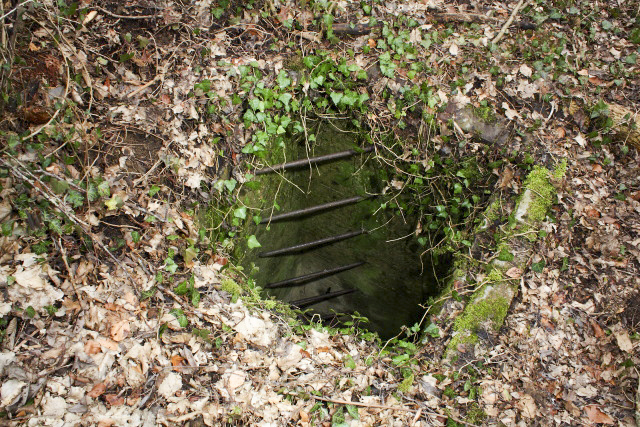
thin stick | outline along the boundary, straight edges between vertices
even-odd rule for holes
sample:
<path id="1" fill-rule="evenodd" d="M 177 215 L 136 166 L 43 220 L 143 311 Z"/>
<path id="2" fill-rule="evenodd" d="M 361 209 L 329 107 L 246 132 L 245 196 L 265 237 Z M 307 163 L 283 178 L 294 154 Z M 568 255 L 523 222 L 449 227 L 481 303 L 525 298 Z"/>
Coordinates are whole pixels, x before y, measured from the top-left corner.
<path id="1" fill-rule="evenodd" d="M 14 12 L 19 8 L 22 7 L 27 4 L 33 2 L 33 0 L 28 0 L 24 2 L 19 4 L 4 15 L 0 16 L 0 20 L 2 20 L 13 13 Z"/>
<path id="2" fill-rule="evenodd" d="M 160 14 L 150 15 L 141 15 L 133 16 L 121 15 L 113 13 L 101 7 L 96 7 L 97 9 L 110 16 L 115 18 L 122 19 L 146 19 L 155 18 L 161 16 Z"/>
<path id="3" fill-rule="evenodd" d="M 80 305 L 83 310 L 87 309 L 85 302 L 78 290 L 76 284 L 76 279 L 75 275 L 70 267 L 68 263 L 66 251 L 63 246 L 60 237 L 57 242 L 60 252 L 61 252 L 63 261 L 68 273 L 69 279 Z"/>
<path id="4" fill-rule="evenodd" d="M 512 12 L 512 13 L 508 19 L 503 26 L 498 34 L 492 41 L 493 44 L 497 44 L 500 40 L 515 18 L 515 17 L 522 6 L 523 6 L 524 0 L 519 0 L 518 4 L 516 6 Z M 525 6 L 528 5 L 528 4 L 530 0 L 528 0 Z"/>
<path id="5" fill-rule="evenodd" d="M 312 395 L 313 399 L 331 403 L 346 405 L 350 405 L 362 407 L 391 410 L 397 411 L 412 412 L 417 412 L 418 410 L 410 408 L 391 406 L 379 404 L 375 404 L 343 400 L 339 399 L 334 399 L 328 398 Z M 441 414 L 431 413 L 432 415 L 445 416 Z"/>

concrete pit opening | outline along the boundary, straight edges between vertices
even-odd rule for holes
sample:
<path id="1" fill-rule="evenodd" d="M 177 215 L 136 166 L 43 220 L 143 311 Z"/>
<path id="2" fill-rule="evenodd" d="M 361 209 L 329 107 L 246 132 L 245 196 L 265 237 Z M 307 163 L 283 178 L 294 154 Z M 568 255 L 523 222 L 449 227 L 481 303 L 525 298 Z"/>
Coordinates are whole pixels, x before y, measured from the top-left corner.
<path id="1" fill-rule="evenodd" d="M 450 270 L 450 257 L 441 255 L 435 259 L 418 240 L 415 232 L 418 219 L 415 215 L 399 214 L 397 207 L 399 189 L 393 187 L 388 173 L 389 169 L 373 145 L 363 143 L 363 138 L 346 123 L 338 121 L 321 123 L 315 133 L 317 139 L 311 144 L 303 138 L 290 141 L 271 160 L 268 167 L 256 171 L 252 185 L 243 191 L 241 199 L 253 218 L 245 231 L 247 236 L 254 235 L 260 247 L 239 249 L 241 264 L 267 297 L 274 297 L 305 311 L 305 317 L 338 325 L 363 315 L 369 321 L 358 326 L 378 333 L 383 340 L 400 334 L 404 326 L 410 327 L 423 319 L 428 298 L 437 296 Z"/>

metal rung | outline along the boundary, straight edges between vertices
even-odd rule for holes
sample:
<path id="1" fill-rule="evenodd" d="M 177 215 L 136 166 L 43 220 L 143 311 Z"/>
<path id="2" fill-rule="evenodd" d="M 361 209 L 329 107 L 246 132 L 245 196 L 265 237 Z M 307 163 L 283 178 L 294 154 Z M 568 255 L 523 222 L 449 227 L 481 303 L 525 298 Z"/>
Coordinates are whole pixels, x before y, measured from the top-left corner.
<path id="1" fill-rule="evenodd" d="M 335 236 L 325 238 L 288 247 L 260 253 L 258 256 L 261 258 L 286 255 L 302 252 L 338 242 L 344 240 L 363 234 L 368 232 L 365 230 L 358 230 Z"/>
<path id="2" fill-rule="evenodd" d="M 350 289 L 348 290 L 343 290 L 324 294 L 306 298 L 290 302 L 290 304 L 299 308 L 304 308 L 324 301 L 355 292 L 357 289 Z"/>
<path id="3" fill-rule="evenodd" d="M 267 284 L 264 288 L 274 289 L 272 288 L 292 287 L 299 286 L 327 277 L 358 267 L 366 263 L 364 262 L 358 262 L 356 263 L 340 266 L 335 268 L 316 272 L 296 277 L 283 280 L 278 282 Z"/>
<path id="4" fill-rule="evenodd" d="M 334 208 L 340 207 L 356 203 L 362 200 L 370 198 L 375 196 L 362 197 L 361 195 L 352 197 L 336 201 L 326 203 L 306 208 L 278 214 L 261 220 L 260 224 L 270 223 L 287 219 L 291 219 L 313 214 Z"/>
<path id="5" fill-rule="evenodd" d="M 261 169 L 255 171 L 255 175 L 259 175 L 292 169 L 298 168 L 306 166 L 350 157 L 357 154 L 372 152 L 376 147 L 372 145 L 362 149 L 353 149 L 335 153 L 304 159 L 297 160 L 290 162 L 278 164 Z"/>

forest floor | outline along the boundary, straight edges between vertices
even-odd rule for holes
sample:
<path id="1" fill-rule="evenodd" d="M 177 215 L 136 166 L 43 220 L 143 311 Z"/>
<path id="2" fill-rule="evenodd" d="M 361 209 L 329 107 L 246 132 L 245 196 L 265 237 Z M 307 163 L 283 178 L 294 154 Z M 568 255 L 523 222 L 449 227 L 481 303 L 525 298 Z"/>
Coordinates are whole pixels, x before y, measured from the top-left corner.
<path id="1" fill-rule="evenodd" d="M 0 186 L 0 424 L 5 425 L 351 425 L 635 425 L 640 356 L 640 154 L 608 118 L 612 104 L 636 113 L 640 95 L 640 3 L 591 0 L 498 2 L 218 0 L 149 2 L 145 0 L 45 1 L 3 2 Z M 451 338 L 451 325 L 469 292 L 453 290 L 448 318 L 433 316 L 419 328 L 385 344 L 353 325 L 328 328 L 296 322 L 273 301 L 261 299 L 232 259 L 233 234 L 247 217 L 247 208 L 235 206 L 235 196 L 268 145 L 292 131 L 306 132 L 306 119 L 356 117 L 374 135 L 396 133 L 403 141 L 396 158 L 418 166 L 395 178 L 400 187 L 428 172 L 436 153 L 454 158 L 473 157 L 500 182 L 491 190 L 516 199 L 532 166 L 568 162 L 566 176 L 556 185 L 557 197 L 538 234 L 529 268 L 520 277 L 519 292 L 490 351 L 451 366 L 441 363 L 442 351 Z M 493 148 L 453 123 L 433 120 L 452 103 L 471 106 L 512 129 L 508 144 Z M 213 224 L 202 221 L 208 205 L 230 206 Z M 480 284 L 483 271 L 468 271 Z"/>

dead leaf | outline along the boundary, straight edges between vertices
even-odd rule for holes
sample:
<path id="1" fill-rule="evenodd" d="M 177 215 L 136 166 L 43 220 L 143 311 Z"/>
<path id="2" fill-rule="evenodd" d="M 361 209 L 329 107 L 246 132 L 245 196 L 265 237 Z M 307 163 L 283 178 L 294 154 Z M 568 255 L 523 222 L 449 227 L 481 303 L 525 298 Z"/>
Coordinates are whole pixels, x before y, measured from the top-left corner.
<path id="1" fill-rule="evenodd" d="M 555 132 L 556 137 L 560 138 L 564 138 L 566 135 L 566 130 L 562 127 L 558 127 Z"/>
<path id="2" fill-rule="evenodd" d="M 524 63 L 520 66 L 519 71 L 523 76 L 527 77 L 531 77 L 532 73 L 532 69 Z"/>
<path id="3" fill-rule="evenodd" d="M 602 328 L 598 325 L 596 321 L 592 319 L 590 319 L 590 322 L 595 334 L 596 338 L 602 338 L 606 335 L 605 334 Z"/>
<path id="4" fill-rule="evenodd" d="M 588 405 L 583 408 L 585 411 L 590 421 L 594 423 L 598 423 L 611 425 L 614 424 L 614 419 L 600 410 L 594 405 Z"/>
<path id="5" fill-rule="evenodd" d="M 99 353 L 102 351 L 100 345 L 97 341 L 93 340 L 90 340 L 85 343 L 84 349 L 85 353 L 89 354 L 90 355 L 94 355 Z"/>
<path id="6" fill-rule="evenodd" d="M 41 107 L 35 106 L 30 107 L 26 107 L 21 111 L 23 120 L 35 125 L 44 124 L 50 120 L 51 116 L 47 110 Z"/>
<path id="7" fill-rule="evenodd" d="M 522 398 L 518 403 L 518 405 L 522 411 L 522 415 L 527 418 L 536 418 L 537 408 L 534 398 L 529 395 L 524 394 Z"/>
<path id="8" fill-rule="evenodd" d="M 523 273 L 522 269 L 521 269 L 517 267 L 512 267 L 505 273 L 508 277 L 513 278 L 517 278 L 521 277 L 522 273 Z"/>
<path id="9" fill-rule="evenodd" d="M 105 382 L 102 382 L 95 384 L 91 390 L 87 394 L 88 396 L 92 398 L 96 398 L 104 394 L 107 388 Z"/>
<path id="10" fill-rule="evenodd" d="M 36 52 L 40 50 L 41 48 L 36 45 L 32 42 L 30 42 L 29 45 L 29 50 L 33 52 Z"/>
<path id="11" fill-rule="evenodd" d="M 513 169 L 508 166 L 503 170 L 498 186 L 499 188 L 504 189 L 509 185 L 512 180 L 514 176 L 514 172 Z"/>
<path id="12" fill-rule="evenodd" d="M 623 351 L 630 353 L 633 351 L 633 345 L 630 339 L 627 331 L 623 329 L 616 330 L 614 333 L 618 347 Z"/>
<path id="13" fill-rule="evenodd" d="M 311 358 L 311 354 L 305 350 L 304 349 L 300 349 L 300 353 L 304 356 L 303 357 Z"/>
<path id="14" fill-rule="evenodd" d="M 174 368 L 175 371 L 179 372 L 183 371 L 182 370 L 183 363 L 185 359 L 182 356 L 178 355 L 173 355 L 171 358 L 171 363 Z"/>
<path id="15" fill-rule="evenodd" d="M 592 207 L 585 209 L 585 213 L 586 213 L 588 217 L 593 218 L 599 218 L 600 216 L 600 212 L 594 208 Z"/>
<path id="16" fill-rule="evenodd" d="M 105 400 L 112 406 L 120 406 L 124 404 L 124 400 L 125 400 L 124 396 L 119 396 L 116 394 L 108 394 L 106 395 L 105 396 Z"/>
<path id="17" fill-rule="evenodd" d="M 603 172 L 603 169 L 601 165 L 596 163 L 594 165 L 593 163 L 592 170 L 594 172 L 599 173 Z"/>
<path id="18" fill-rule="evenodd" d="M 122 320 L 114 324 L 113 324 L 110 330 L 110 334 L 112 339 L 117 342 L 121 341 L 129 335 L 131 331 L 129 322 L 126 320 Z"/>

